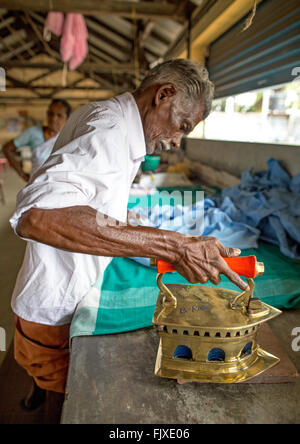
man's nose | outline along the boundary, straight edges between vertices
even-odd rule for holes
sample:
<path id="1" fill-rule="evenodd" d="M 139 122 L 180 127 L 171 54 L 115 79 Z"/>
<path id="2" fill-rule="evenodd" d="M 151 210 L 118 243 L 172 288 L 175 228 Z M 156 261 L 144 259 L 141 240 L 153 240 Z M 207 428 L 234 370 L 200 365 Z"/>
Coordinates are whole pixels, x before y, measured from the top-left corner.
<path id="1" fill-rule="evenodd" d="M 171 143 L 171 148 L 177 150 L 179 150 L 181 146 L 182 136 L 181 134 L 180 136 L 174 137 L 172 138 Z"/>

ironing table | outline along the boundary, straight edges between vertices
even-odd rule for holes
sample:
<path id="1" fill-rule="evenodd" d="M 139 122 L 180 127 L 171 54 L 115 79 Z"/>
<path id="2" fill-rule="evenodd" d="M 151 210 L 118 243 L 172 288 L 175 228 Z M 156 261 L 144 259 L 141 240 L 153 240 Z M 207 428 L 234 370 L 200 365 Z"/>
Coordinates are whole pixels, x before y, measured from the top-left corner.
<path id="1" fill-rule="evenodd" d="M 299 397 L 300 393 L 300 381 L 297 377 L 297 369 L 300 369 L 300 354 L 293 351 L 291 347 L 291 328 L 300 324 L 299 310 L 294 309 L 286 311 L 267 325 L 263 326 L 261 332 L 261 344 L 281 359 L 281 363 L 247 383 L 224 385 L 191 383 L 180 385 L 174 380 L 161 378 L 154 375 L 154 369 L 159 337 L 155 329 L 150 327 L 122 334 L 81 337 L 76 337 L 72 339 L 71 358 L 67 384 L 67 392 L 61 420 L 62 424 L 182 424 L 227 423 L 300 423 Z M 285 399 L 285 406 L 280 401 Z"/>
<path id="2" fill-rule="evenodd" d="M 275 250 L 273 246 L 265 245 L 263 251 L 258 250 L 259 256 L 268 266 L 268 275 L 259 281 L 261 296 L 265 288 L 272 284 L 276 295 L 266 302 L 276 306 L 275 302 L 280 303 L 280 308 L 285 307 L 282 315 L 272 320 L 261 328 L 259 340 L 261 345 L 282 360 L 279 364 L 248 382 L 225 385 L 193 382 L 181 385 L 174 380 L 159 377 L 154 374 L 157 352 L 160 339 L 158 333 L 153 327 L 141 328 L 128 332 L 111 334 L 99 333 L 102 325 L 98 325 L 98 334 L 86 336 L 80 335 L 72 337 L 71 357 L 67 385 L 66 396 L 61 419 L 61 424 L 167 424 L 238 423 L 300 423 L 300 379 L 297 374 L 300 368 L 300 352 L 292 351 L 292 329 L 300 326 L 299 293 L 299 265 L 283 258 Z M 117 291 L 124 292 L 130 283 L 129 278 L 134 266 L 123 258 L 117 258 L 112 269 L 111 279 L 107 278 L 102 287 L 102 292 L 111 298 L 114 286 L 110 285 L 115 276 L 123 276 L 125 285 L 119 283 Z M 136 270 L 134 292 L 149 279 L 149 272 L 144 266 Z M 99 318 L 107 319 L 103 310 Z M 149 280 L 155 282 L 155 271 Z M 247 254 L 257 254 L 250 250 Z M 285 405 L 280 401 L 285 400 Z"/>

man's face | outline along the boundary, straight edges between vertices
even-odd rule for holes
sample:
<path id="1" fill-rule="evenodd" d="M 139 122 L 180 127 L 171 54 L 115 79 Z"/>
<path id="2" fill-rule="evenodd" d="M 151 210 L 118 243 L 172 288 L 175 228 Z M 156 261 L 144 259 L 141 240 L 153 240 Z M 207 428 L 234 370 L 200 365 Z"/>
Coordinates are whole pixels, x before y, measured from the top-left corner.
<path id="1" fill-rule="evenodd" d="M 63 104 L 58 102 L 53 104 L 49 107 L 47 115 L 48 119 L 48 127 L 57 134 L 59 133 L 66 122 L 68 118 L 66 113 L 66 109 L 64 105 Z"/>
<path id="2" fill-rule="evenodd" d="M 183 106 L 179 96 L 167 90 L 159 90 L 150 110 L 146 114 L 144 121 L 144 130 L 147 150 L 147 154 L 160 154 L 163 150 L 174 149 L 179 149 L 181 144 L 182 137 L 190 133 L 193 129 L 203 118 L 203 105 L 201 101 Z"/>

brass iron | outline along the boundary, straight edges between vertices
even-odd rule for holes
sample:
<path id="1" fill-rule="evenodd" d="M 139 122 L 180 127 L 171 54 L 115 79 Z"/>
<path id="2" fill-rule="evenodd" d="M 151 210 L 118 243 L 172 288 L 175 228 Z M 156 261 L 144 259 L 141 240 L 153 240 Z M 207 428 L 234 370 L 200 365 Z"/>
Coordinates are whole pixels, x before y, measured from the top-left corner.
<path id="1" fill-rule="evenodd" d="M 160 290 L 153 319 L 153 323 L 159 331 L 160 341 L 154 374 L 161 377 L 215 383 L 236 383 L 248 380 L 277 364 L 281 360 L 261 349 L 258 343 L 258 332 L 262 324 L 281 314 L 280 311 L 258 300 L 253 298 L 254 288 L 254 283 L 253 279 L 248 279 L 250 290 L 242 293 L 215 287 L 201 287 L 193 285 L 165 285 L 162 281 L 163 274 L 158 274 L 157 283 Z M 185 352 L 184 357 L 174 357 L 179 345 Z"/>

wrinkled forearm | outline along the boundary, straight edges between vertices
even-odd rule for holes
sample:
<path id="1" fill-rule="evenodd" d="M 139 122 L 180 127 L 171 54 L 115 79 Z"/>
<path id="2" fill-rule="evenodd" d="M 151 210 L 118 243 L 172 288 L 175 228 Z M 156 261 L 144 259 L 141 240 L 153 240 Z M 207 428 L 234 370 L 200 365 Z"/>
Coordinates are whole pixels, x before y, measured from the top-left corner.
<path id="1" fill-rule="evenodd" d="M 205 283 L 209 280 L 217 286 L 221 281 L 220 274 L 224 274 L 235 284 L 244 291 L 249 289 L 248 284 L 242 280 L 238 274 L 231 270 L 223 258 L 238 256 L 242 251 L 226 247 L 213 237 L 201 237 L 185 236 L 179 233 L 147 227 L 119 224 L 109 225 L 103 222 L 103 215 L 88 206 L 77 206 L 67 208 L 48 210 L 37 209 L 33 208 L 23 214 L 17 227 L 17 233 L 22 237 L 31 239 L 59 249 L 93 255 L 113 257 L 138 257 L 161 258 L 175 265 L 176 270 L 191 283 Z"/>
<path id="2" fill-rule="evenodd" d="M 32 209 L 22 215 L 16 232 L 22 237 L 27 238 L 64 250 L 94 255 L 113 257 L 147 257 L 160 258 L 176 263 L 181 241 L 183 236 L 179 233 L 147 227 L 123 225 L 116 222 L 114 226 L 103 223 L 103 216 L 95 210 L 86 206 L 79 206 L 67 208 L 48 210 Z"/>

